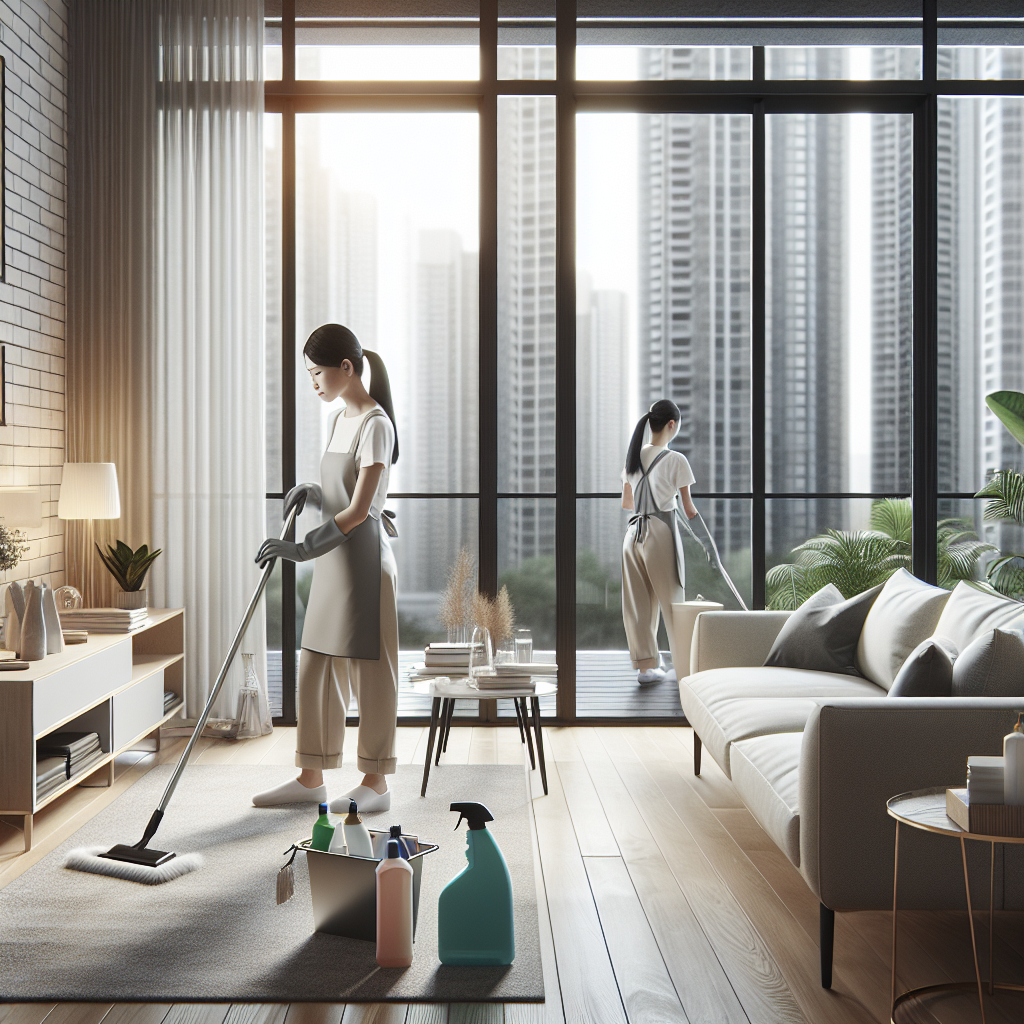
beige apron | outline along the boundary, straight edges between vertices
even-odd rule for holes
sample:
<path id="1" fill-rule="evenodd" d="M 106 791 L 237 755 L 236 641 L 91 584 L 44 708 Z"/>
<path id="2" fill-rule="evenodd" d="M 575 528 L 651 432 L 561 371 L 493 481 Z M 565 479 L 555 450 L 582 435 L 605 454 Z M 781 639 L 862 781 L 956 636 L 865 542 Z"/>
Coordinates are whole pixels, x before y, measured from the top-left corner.
<path id="1" fill-rule="evenodd" d="M 347 541 L 316 559 L 301 640 L 301 648 L 335 657 L 369 660 L 380 660 L 381 526 L 372 513 L 350 532 Z M 354 456 L 364 428 L 373 417 L 386 415 L 381 409 L 369 411 L 347 453 L 325 452 L 321 461 L 322 523 L 350 506 L 358 474 Z"/>

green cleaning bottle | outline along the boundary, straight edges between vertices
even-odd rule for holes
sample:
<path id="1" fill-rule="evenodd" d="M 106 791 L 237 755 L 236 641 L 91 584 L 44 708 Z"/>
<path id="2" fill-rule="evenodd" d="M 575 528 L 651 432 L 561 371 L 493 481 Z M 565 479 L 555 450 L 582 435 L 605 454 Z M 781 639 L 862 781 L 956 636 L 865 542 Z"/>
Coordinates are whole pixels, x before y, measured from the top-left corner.
<path id="1" fill-rule="evenodd" d="M 335 827 L 330 821 L 328 815 L 328 807 L 327 803 L 320 803 L 319 808 L 319 817 L 313 828 L 310 849 L 328 852 L 335 832 Z"/>
<path id="2" fill-rule="evenodd" d="M 455 802 L 449 808 L 461 815 L 456 829 L 465 817 L 469 824 L 466 856 L 469 863 L 440 893 L 438 913 L 438 953 L 441 963 L 451 965 L 507 965 L 513 963 L 515 952 L 512 888 L 509 871 L 503 854 L 485 825 L 494 817 L 483 804 L 471 802 Z"/>

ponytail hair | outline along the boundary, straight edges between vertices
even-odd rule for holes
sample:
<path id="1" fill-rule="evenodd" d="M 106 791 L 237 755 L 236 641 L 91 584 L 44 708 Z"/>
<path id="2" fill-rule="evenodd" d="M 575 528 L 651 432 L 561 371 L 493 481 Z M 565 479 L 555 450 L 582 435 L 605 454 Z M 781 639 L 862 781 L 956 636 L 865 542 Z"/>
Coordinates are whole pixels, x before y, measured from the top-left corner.
<path id="1" fill-rule="evenodd" d="M 397 462 L 399 454 L 398 435 L 389 378 L 384 362 L 377 353 L 363 348 L 351 330 L 339 324 L 325 324 L 314 330 L 305 343 L 303 350 L 304 355 L 313 365 L 339 367 L 346 359 L 350 361 L 356 374 L 361 376 L 364 368 L 364 358 L 369 363 L 371 374 L 369 396 L 381 406 L 392 423 L 395 437 L 391 464 Z"/>
<path id="2" fill-rule="evenodd" d="M 641 452 L 646 426 L 650 425 L 652 432 L 660 431 L 672 420 L 679 422 L 681 414 L 677 404 L 667 399 L 663 399 L 654 403 L 649 410 L 637 423 L 628 446 L 625 467 L 627 475 L 635 474 L 641 470 Z"/>

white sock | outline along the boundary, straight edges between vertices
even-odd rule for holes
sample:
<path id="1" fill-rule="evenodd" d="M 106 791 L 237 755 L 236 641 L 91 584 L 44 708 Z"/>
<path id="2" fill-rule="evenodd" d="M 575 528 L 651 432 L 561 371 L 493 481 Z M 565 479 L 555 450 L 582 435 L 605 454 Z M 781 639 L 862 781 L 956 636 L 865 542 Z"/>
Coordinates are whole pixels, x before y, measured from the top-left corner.
<path id="1" fill-rule="evenodd" d="M 390 809 L 391 790 L 387 788 L 382 795 L 367 786 L 360 785 L 330 801 L 330 812 L 341 815 L 349 813 L 349 803 L 355 801 L 359 814 L 386 811 Z"/>
<path id="2" fill-rule="evenodd" d="M 301 784 L 297 778 L 271 789 L 257 794 L 252 797 L 253 806 L 259 807 L 295 803 L 322 803 L 327 801 L 326 787 L 322 785 L 318 787 L 309 788 Z"/>

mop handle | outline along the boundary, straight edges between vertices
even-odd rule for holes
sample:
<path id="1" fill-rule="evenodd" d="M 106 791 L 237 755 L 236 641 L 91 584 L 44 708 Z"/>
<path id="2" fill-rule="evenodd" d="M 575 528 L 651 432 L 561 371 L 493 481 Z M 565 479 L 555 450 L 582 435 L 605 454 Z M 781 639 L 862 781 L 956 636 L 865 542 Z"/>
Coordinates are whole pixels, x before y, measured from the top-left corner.
<path id="1" fill-rule="evenodd" d="M 170 800 L 181 775 L 188 761 L 189 756 L 207 721 L 240 645 L 244 634 L 254 614 L 274 568 L 276 558 L 272 558 L 266 565 L 259 583 L 249 603 L 244 616 L 238 628 L 200 718 L 179 760 L 155 813 L 161 816 Z M 280 536 L 281 540 L 286 540 L 297 516 L 297 507 L 293 507 L 285 522 Z"/>
<path id="2" fill-rule="evenodd" d="M 719 570 L 730 590 L 744 612 L 749 610 L 733 582 L 722 561 L 721 556 L 713 536 L 707 528 L 705 523 L 705 528 L 710 542 L 712 546 Z M 690 527 L 686 523 L 686 529 L 694 536 Z"/>

